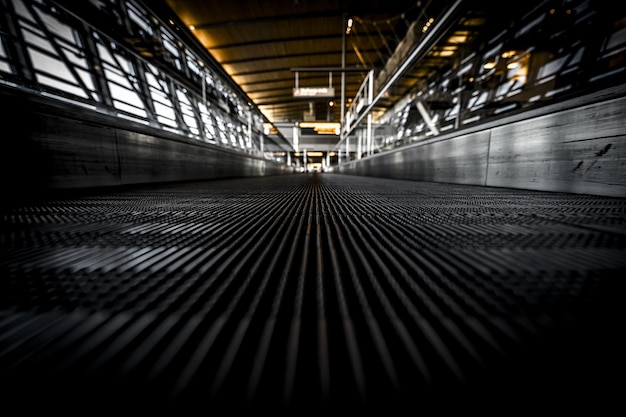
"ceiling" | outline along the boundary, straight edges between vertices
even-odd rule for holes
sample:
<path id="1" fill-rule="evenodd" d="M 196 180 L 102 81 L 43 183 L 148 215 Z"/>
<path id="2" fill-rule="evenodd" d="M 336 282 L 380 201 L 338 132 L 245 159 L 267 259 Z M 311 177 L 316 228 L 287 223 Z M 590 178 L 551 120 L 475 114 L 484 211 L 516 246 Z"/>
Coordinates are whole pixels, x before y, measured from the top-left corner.
<path id="1" fill-rule="evenodd" d="M 164 0 L 167 4 L 216 60 L 272 123 L 297 122 L 305 120 L 341 121 L 341 102 L 348 106 L 371 69 L 379 77 L 386 72 L 390 75 L 389 65 L 400 65 L 398 50 L 406 36 L 415 27 L 423 28 L 431 18 L 440 16 L 452 1 L 434 0 L 374 0 L 370 1 L 356 0 L 242 0 L 236 1 Z M 405 78 L 405 83 L 414 84 L 440 66 L 445 54 L 430 54 L 430 61 Z M 330 87 L 334 88 L 334 97 L 310 98 L 293 97 L 295 86 L 318 89 Z M 388 107 L 411 86 L 405 85 L 403 89 L 379 104 Z M 345 94 L 342 95 L 342 77 L 345 77 Z M 347 27 L 350 17 L 353 23 L 348 33 Z M 466 19 L 464 25 L 469 25 L 470 19 Z"/>

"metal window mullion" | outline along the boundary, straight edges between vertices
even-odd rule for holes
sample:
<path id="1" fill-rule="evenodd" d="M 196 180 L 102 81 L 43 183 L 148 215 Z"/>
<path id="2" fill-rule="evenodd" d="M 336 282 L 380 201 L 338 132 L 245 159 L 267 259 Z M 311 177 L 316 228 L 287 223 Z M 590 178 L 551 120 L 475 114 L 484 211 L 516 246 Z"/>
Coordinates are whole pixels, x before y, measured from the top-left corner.
<path id="1" fill-rule="evenodd" d="M 118 11 L 120 18 L 121 16 L 122 23 L 124 27 L 128 34 L 134 35 L 133 28 L 133 23 L 129 17 L 128 10 L 128 5 L 129 1 L 124 0 L 118 1 L 110 2 L 112 6 L 117 6 L 116 10 Z"/>
<path id="2" fill-rule="evenodd" d="M 205 127 L 202 119 L 202 115 L 199 108 L 198 103 L 202 99 L 200 98 L 190 90 L 187 90 L 190 92 L 186 95 L 189 99 L 189 103 L 193 113 L 198 128 L 199 136 L 204 141 L 206 138 L 204 127 Z"/>
<path id="3" fill-rule="evenodd" d="M 143 103 L 149 122 L 151 123 L 156 120 L 153 104 L 149 92 L 146 88 L 147 83 L 143 71 L 143 62 L 138 58 L 133 55 L 132 58 L 127 60 L 132 67 L 134 72 L 133 74 L 123 71 L 130 84 L 132 88 Z M 118 67 L 123 70 L 123 66 Z"/>
<path id="4" fill-rule="evenodd" d="M 118 53 L 110 48 L 110 45 L 103 43 L 104 46 L 108 49 L 111 56 L 117 68 L 126 78 L 130 85 L 132 89 L 142 101 L 146 105 L 148 99 L 144 96 L 144 92 L 141 88 L 137 89 L 137 84 L 140 78 L 135 75 L 131 76 L 127 71 L 125 71 L 118 58 Z M 138 67 L 135 60 L 128 59 L 129 64 L 132 66 L 136 74 L 139 72 Z M 145 79 L 140 81 L 145 82 Z M 134 76 L 137 80 L 133 79 Z"/>
<path id="5" fill-rule="evenodd" d="M 137 76 L 139 83 L 139 87 L 141 91 L 140 98 L 141 96 L 145 106 L 144 110 L 146 111 L 150 125 L 155 126 L 160 126 L 156 112 L 153 99 L 149 89 L 149 84 L 146 78 L 145 73 L 146 72 L 145 65 L 140 59 L 135 59 L 134 66 L 136 69 Z"/>
<path id="6" fill-rule="evenodd" d="M 176 39 L 175 45 L 176 45 L 179 52 L 179 56 L 182 56 L 181 61 L 182 69 L 181 69 L 186 79 L 193 81 L 192 72 L 188 64 L 189 55 L 192 55 L 190 51 L 187 50 L 179 39 Z"/>
<path id="7" fill-rule="evenodd" d="M 168 77 L 169 84 L 170 100 L 173 106 L 173 110 L 175 114 L 177 126 L 179 127 L 179 130 L 186 134 L 190 133 L 190 129 L 184 121 L 184 119 L 177 93 L 178 89 L 176 84 L 174 80 Z"/>
<path id="8" fill-rule="evenodd" d="M 481 68 L 482 63 L 480 58 L 480 54 L 476 53 L 473 58 L 470 58 L 472 62 L 471 65 L 471 69 L 466 73 L 471 74 L 472 82 L 472 89 L 470 90 L 470 94 L 474 91 L 476 91 L 475 86 L 476 81 L 479 77 L 479 72 Z M 468 113 L 471 115 L 473 110 L 469 107 L 471 100 L 471 94 L 463 104 L 463 94 L 461 93 L 459 112 L 457 116 L 458 120 L 458 124 L 459 128 L 463 123 L 464 119 L 463 115 Z M 464 58 L 459 60 L 458 67 L 462 67 Z M 463 79 L 459 79 L 459 82 L 462 86 L 463 82 Z M 478 92 L 479 97 L 481 92 Z"/>
<path id="9" fill-rule="evenodd" d="M 95 39 L 94 32 L 88 25 L 84 25 L 84 37 L 83 35 L 84 46 L 83 50 L 86 56 L 87 61 L 90 66 L 90 73 L 98 92 L 100 93 L 101 101 L 100 105 L 104 104 L 106 107 L 113 108 L 113 100 L 108 85 L 104 71 L 104 66 L 97 52 L 97 42 Z"/>
<path id="10" fill-rule="evenodd" d="M 21 31 L 20 18 L 15 12 L 12 1 L 8 0 L 0 0 L 0 3 L 4 9 L 10 13 L 10 19 L 6 19 L 7 13 L 0 14 L 0 21 L 2 24 L 2 28 L 6 28 L 11 39 L 16 40 L 13 42 L 6 42 L 4 46 L 9 56 L 9 63 L 17 77 L 25 86 L 33 86 L 37 84 L 36 80 L 34 67 L 29 55 L 26 43 Z"/>
<path id="11" fill-rule="evenodd" d="M 152 97 L 150 93 L 149 86 L 145 74 L 146 71 L 145 64 L 142 59 L 138 58 L 133 53 L 133 59 L 129 60 L 135 69 L 135 74 L 139 86 L 138 90 L 135 88 L 137 94 L 143 102 L 149 124 L 153 126 L 160 126 Z M 128 1 L 123 0 L 123 1 L 116 2 L 118 11 L 121 17 L 124 27 L 129 34 L 134 35 L 134 25 L 129 17 L 128 8 Z M 132 81 L 129 79 L 131 85 L 133 85 Z M 138 33 L 136 36 L 141 37 Z"/>
<path id="12" fill-rule="evenodd" d="M 74 65 L 68 60 L 64 50 L 57 41 L 58 39 L 54 33 L 50 32 L 31 3 L 24 2 L 31 14 L 45 35 L 60 59 L 64 62 L 69 72 L 73 75 L 77 85 L 83 89 L 88 97 L 92 97 L 91 91 L 89 89 L 84 83 L 82 79 L 76 70 Z M 73 32 L 76 30 L 74 26 L 69 26 Z"/>
<path id="13" fill-rule="evenodd" d="M 207 114 L 206 112 L 207 118 L 211 119 L 212 126 L 215 132 L 210 140 L 211 142 L 215 142 L 216 144 L 220 144 L 221 140 L 219 131 L 219 127 L 214 115 L 214 111 L 208 111 L 211 110 L 207 105 Z"/>

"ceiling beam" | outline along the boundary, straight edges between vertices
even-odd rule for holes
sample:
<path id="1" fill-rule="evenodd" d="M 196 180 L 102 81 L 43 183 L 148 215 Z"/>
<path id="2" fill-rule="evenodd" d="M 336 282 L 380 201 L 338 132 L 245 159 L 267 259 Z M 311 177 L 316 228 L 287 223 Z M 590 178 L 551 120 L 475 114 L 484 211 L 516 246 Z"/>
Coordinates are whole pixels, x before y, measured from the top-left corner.
<path id="1" fill-rule="evenodd" d="M 235 21 L 228 21 L 208 23 L 198 23 L 193 25 L 195 29 L 211 29 L 247 25 L 253 25 L 257 24 L 291 20 L 307 20 L 319 18 L 323 19 L 336 18 L 342 15 L 343 11 L 336 9 L 338 10 L 327 10 L 319 12 L 300 13 L 281 15 L 271 15 L 247 19 L 239 19 Z"/>
<path id="2" fill-rule="evenodd" d="M 300 36 L 276 38 L 258 39 L 254 41 L 250 41 L 227 44 L 219 45 L 214 45 L 209 48 L 212 50 L 223 50 L 231 48 L 238 48 L 243 47 L 265 45 L 279 44 L 315 40 L 334 40 L 342 37 L 341 33 L 336 34 L 307 36 Z M 359 32 L 359 36 L 368 36 L 372 34 L 379 35 L 378 32 L 374 33 L 364 32 L 363 33 Z M 383 31 L 384 36 L 391 36 L 392 32 L 390 31 Z M 199 30 L 196 26 L 193 31 Z"/>

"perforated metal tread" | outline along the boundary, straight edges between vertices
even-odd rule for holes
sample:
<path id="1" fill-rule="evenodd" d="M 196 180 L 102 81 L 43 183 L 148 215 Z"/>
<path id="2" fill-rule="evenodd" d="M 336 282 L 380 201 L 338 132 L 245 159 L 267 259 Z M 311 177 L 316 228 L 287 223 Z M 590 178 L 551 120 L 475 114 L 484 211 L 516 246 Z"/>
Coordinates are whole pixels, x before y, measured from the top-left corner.
<path id="1" fill-rule="evenodd" d="M 68 407 L 136 406 L 141 408 L 188 407 L 209 411 L 264 407 L 282 410 L 390 409 L 409 406 L 417 410 L 478 407 L 547 406 L 609 404 L 621 394 L 609 376 L 622 368 L 623 275 L 626 270 L 626 199 L 353 177 L 325 173 L 201 182 L 122 190 L 3 207 L 0 240 L 0 373 L 3 397 L 22 404 Z"/>

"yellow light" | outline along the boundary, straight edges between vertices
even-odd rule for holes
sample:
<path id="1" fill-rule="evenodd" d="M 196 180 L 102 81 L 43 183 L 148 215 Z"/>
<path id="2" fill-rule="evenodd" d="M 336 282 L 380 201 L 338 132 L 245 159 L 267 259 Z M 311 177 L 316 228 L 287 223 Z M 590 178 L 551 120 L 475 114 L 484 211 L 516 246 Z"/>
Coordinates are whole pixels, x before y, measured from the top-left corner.
<path id="1" fill-rule="evenodd" d="M 445 47 L 438 51 L 434 51 L 433 54 L 435 56 L 445 57 L 452 56 L 455 52 L 456 48 L 454 47 Z"/>
<path id="2" fill-rule="evenodd" d="M 483 67 L 486 69 L 493 69 L 496 65 L 496 63 L 494 62 L 489 62 L 485 63 Z"/>
<path id="3" fill-rule="evenodd" d="M 300 128 L 312 128 L 319 134 L 330 134 L 339 135 L 341 126 L 339 122 L 302 122 L 299 124 Z"/>
<path id="4" fill-rule="evenodd" d="M 460 44 L 466 42 L 468 37 L 466 34 L 459 34 L 451 36 L 448 40 L 448 42 L 452 44 Z"/>
<path id="5" fill-rule="evenodd" d="M 312 151 L 308 151 L 310 152 L 307 152 L 307 156 L 312 157 L 319 157 L 323 156 L 323 152 Z"/>
<path id="6" fill-rule="evenodd" d="M 434 18 L 431 17 L 423 27 L 421 31 L 425 33 L 427 31 L 434 21 Z"/>

